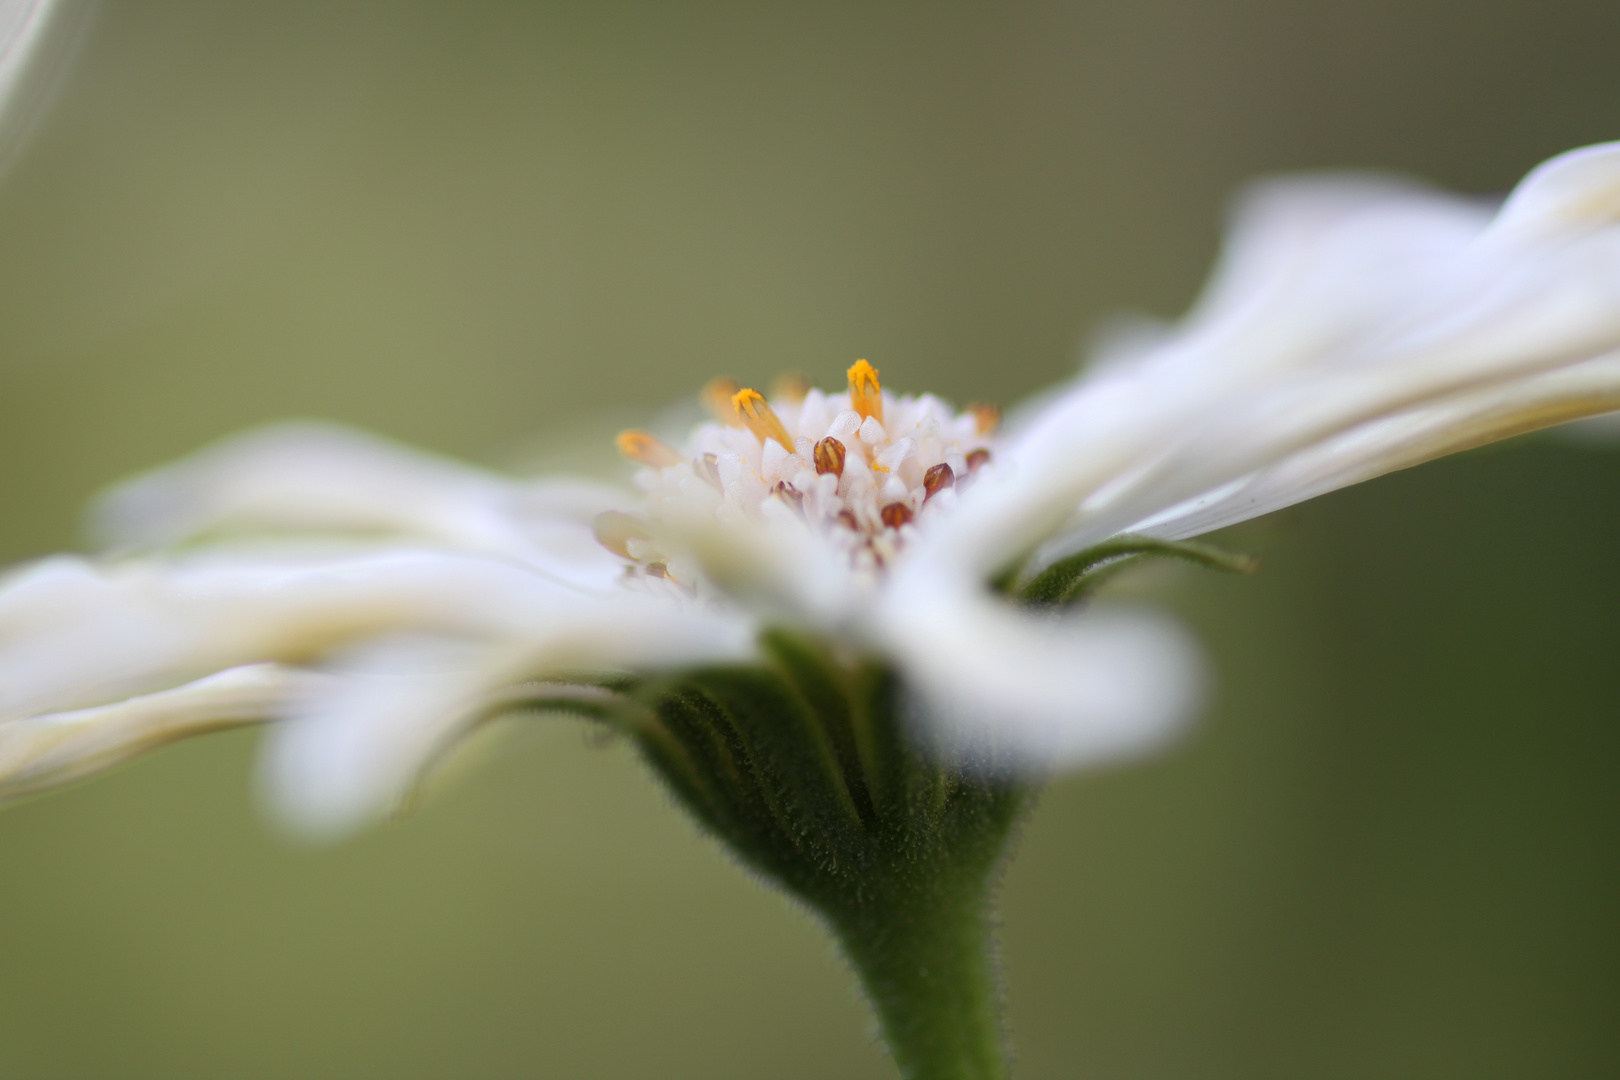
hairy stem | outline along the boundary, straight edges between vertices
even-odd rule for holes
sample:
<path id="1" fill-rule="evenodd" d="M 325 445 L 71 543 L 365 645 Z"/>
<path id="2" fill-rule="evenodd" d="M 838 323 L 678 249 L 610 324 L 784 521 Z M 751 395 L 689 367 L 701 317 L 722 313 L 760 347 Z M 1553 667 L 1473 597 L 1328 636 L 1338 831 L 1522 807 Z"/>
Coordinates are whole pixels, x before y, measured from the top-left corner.
<path id="1" fill-rule="evenodd" d="M 998 984 L 989 917 L 977 889 L 940 909 L 838 926 L 836 932 L 863 983 L 893 1057 L 906 1080 L 1003 1080 L 1007 1074 Z"/>

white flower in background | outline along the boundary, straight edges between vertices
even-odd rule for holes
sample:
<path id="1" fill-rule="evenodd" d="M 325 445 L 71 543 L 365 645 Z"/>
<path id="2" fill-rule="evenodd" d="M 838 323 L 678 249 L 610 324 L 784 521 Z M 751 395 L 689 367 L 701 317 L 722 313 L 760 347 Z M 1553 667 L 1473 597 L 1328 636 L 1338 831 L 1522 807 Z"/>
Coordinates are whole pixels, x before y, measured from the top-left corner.
<path id="1" fill-rule="evenodd" d="M 1221 263 L 1205 295 L 1181 327 L 1099 363 L 995 431 L 993 414 L 885 391 L 864 360 L 850 369 L 848 391 L 791 390 L 768 400 L 749 389 L 711 386 L 719 417 L 674 445 L 631 431 L 620 447 L 642 466 L 634 493 L 571 480 L 511 481 L 328 426 L 283 426 L 250 433 L 114 490 L 97 509 L 98 558 L 56 557 L 18 568 L 0 583 L 0 795 L 15 795 L 77 777 L 173 737 L 249 721 L 277 718 L 263 762 L 272 803 L 298 827 L 339 833 L 389 810 L 456 737 L 533 681 L 581 671 L 654 671 L 754 657 L 760 631 L 781 625 L 894 664 L 915 703 L 919 736 L 946 752 L 1052 770 L 1142 751 L 1164 742 L 1198 706 L 1199 652 L 1170 617 L 1106 604 L 1060 615 L 1016 606 L 989 586 L 1012 570 L 1024 582 L 1059 559 L 1126 534 L 1183 539 L 1466 447 L 1620 406 L 1620 143 L 1570 152 L 1537 168 L 1500 208 L 1386 180 L 1320 178 L 1264 184 L 1242 201 Z"/>

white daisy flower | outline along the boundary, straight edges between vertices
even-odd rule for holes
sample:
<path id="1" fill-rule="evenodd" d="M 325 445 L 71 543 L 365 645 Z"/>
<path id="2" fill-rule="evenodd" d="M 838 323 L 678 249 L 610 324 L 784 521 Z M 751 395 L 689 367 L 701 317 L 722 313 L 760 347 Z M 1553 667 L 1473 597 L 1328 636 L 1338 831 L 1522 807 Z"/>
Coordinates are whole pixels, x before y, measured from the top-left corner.
<path id="1" fill-rule="evenodd" d="M 1174 620 L 1153 610 L 1060 604 L 1085 565 L 1219 528 L 1364 479 L 1506 436 L 1620 406 L 1620 143 L 1568 152 L 1536 169 L 1500 207 L 1386 180 L 1322 178 L 1266 183 L 1241 201 L 1222 260 L 1205 294 L 1181 326 L 1101 362 L 997 431 L 994 412 L 886 390 L 866 360 L 849 368 L 846 390 L 791 387 L 769 398 L 747 388 L 710 384 L 718 418 L 674 443 L 627 431 L 619 445 L 641 467 L 631 491 L 566 479 L 512 480 L 333 427 L 290 424 L 249 433 L 114 490 L 94 513 L 101 556 L 51 558 L 15 569 L 0 584 L 0 797 L 36 791 L 188 733 L 273 718 L 263 777 L 273 806 L 305 831 L 340 834 L 393 809 L 462 731 L 515 701 L 596 709 L 617 696 L 611 673 L 639 676 L 762 661 L 762 634 L 787 630 L 824 646 L 841 662 L 870 657 L 898 673 L 913 736 L 948 760 L 1042 773 L 1151 749 L 1176 732 L 1197 709 L 1203 678 L 1199 650 Z"/>

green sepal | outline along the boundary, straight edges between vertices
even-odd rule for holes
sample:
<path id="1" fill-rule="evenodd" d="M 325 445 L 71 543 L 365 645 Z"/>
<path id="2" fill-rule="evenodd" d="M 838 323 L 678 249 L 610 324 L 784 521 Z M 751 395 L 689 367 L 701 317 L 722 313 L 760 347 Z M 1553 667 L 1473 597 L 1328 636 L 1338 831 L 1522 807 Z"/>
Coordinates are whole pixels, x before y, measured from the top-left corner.
<path id="1" fill-rule="evenodd" d="M 1170 541 L 1138 536 L 1122 535 L 1063 558 L 1022 582 L 1011 576 L 1003 582 L 1003 588 L 1026 606 L 1044 608 L 1061 607 L 1084 600 L 1104 582 L 1125 568 L 1147 558 L 1172 558 L 1190 562 L 1206 568 L 1232 573 L 1249 574 L 1258 567 L 1258 560 L 1250 556 L 1231 552 L 1203 543 L 1188 541 Z"/>

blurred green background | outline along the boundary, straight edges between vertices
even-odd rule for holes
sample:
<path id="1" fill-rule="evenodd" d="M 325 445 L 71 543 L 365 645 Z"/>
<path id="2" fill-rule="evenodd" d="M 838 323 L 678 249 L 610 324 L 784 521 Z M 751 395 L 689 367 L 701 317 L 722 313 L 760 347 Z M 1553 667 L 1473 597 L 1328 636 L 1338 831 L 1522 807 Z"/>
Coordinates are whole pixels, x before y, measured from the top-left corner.
<path id="1" fill-rule="evenodd" d="M 54 104 L 0 184 L 0 557 L 19 560 L 74 543 L 79 506 L 99 486 L 255 421 L 290 415 L 331 416 L 472 459 L 503 463 L 597 415 L 650 412 L 721 372 L 756 381 L 798 367 L 832 384 L 854 356 L 870 357 L 893 386 L 1011 402 L 1072 370 L 1088 327 L 1120 309 L 1176 315 L 1208 270 L 1225 201 L 1245 179 L 1278 170 L 1379 166 L 1492 193 L 1553 152 L 1620 134 L 1620 5 L 1542 0 L 820 4 L 198 3 L 106 4 L 93 13 Z M 1006 880 L 1004 946 L 1019 1077 L 1611 1077 L 1620 1053 L 1615 672 L 1620 625 L 1620 451 L 1539 439 L 1443 462 L 1319 500 L 1232 537 L 1266 559 L 1251 580 L 1188 576 L 1160 582 L 1210 643 L 1220 695 L 1196 736 L 1162 758 L 1053 785 Z M 287 848 L 257 820 L 248 783 L 251 733 L 184 744 L 93 784 L 0 811 L 0 1077 L 280 1077 L 879 1078 L 891 1075 L 846 974 L 811 921 L 737 872 L 673 810 L 624 747 L 602 747 L 566 721 L 515 729 L 490 760 L 406 821 L 329 852 Z"/>

